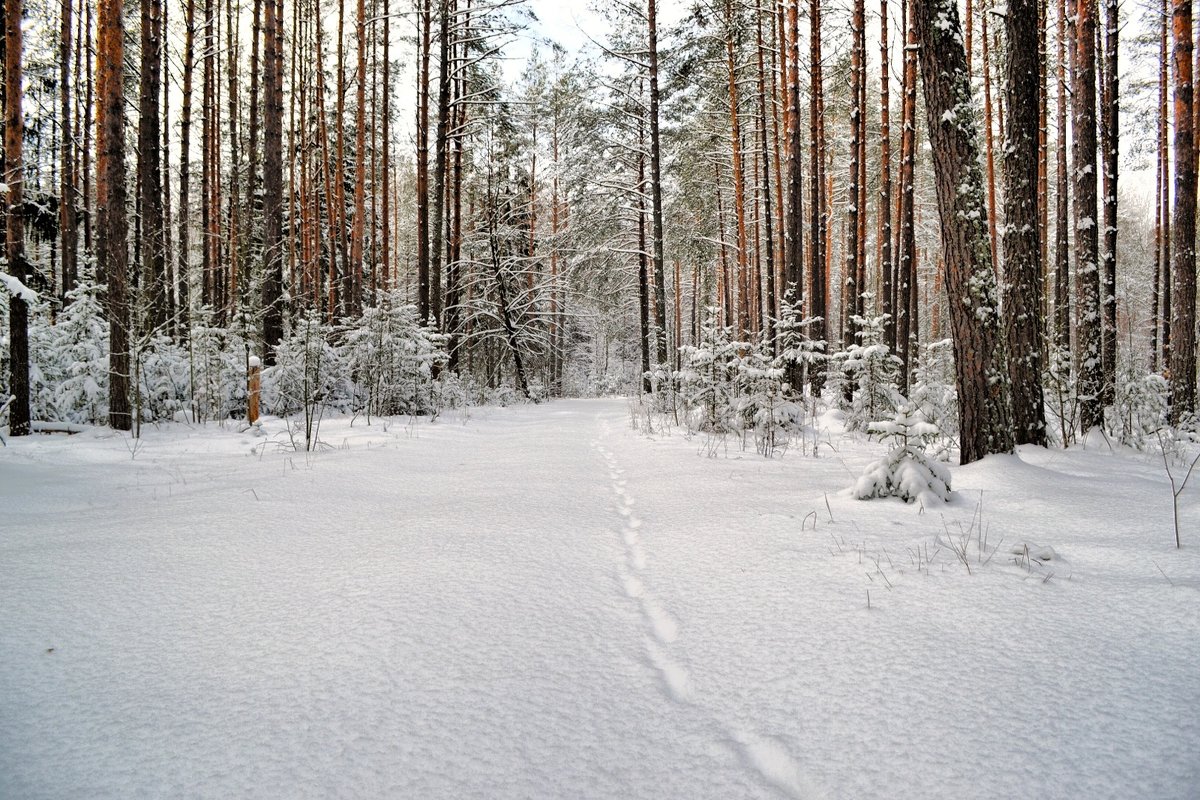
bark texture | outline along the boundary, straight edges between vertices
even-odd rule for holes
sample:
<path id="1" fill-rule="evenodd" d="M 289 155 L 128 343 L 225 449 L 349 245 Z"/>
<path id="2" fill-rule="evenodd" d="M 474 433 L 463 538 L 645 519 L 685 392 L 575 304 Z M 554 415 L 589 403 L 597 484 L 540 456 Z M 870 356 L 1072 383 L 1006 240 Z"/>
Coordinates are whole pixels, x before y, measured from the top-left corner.
<path id="1" fill-rule="evenodd" d="M 932 153 L 945 265 L 944 269 L 956 366 L 956 382 L 960 406 L 960 463 L 969 463 L 991 453 L 1011 452 L 1014 444 L 1006 346 L 1002 337 L 995 274 L 992 267 L 983 178 L 979 163 L 979 126 L 974 112 L 970 79 L 955 0 L 933 0 L 915 3 L 915 29 L 920 46 L 920 65 Z"/>

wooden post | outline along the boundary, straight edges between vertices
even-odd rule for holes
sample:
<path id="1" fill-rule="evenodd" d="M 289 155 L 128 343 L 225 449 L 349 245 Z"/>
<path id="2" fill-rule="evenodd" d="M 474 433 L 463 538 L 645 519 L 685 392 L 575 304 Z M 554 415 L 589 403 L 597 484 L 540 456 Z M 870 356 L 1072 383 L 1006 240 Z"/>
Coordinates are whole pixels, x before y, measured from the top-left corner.
<path id="1" fill-rule="evenodd" d="M 247 419 L 249 424 L 255 424 L 259 416 L 259 407 L 261 384 L 261 359 L 255 355 L 248 358 L 248 402 Z"/>

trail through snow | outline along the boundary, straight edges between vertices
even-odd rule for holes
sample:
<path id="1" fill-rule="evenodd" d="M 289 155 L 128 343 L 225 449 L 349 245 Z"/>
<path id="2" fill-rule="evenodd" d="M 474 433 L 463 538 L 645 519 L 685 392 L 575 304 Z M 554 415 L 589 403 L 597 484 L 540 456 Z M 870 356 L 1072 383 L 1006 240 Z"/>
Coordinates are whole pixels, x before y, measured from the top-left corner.
<path id="1" fill-rule="evenodd" d="M 268 438 L 219 427 L 150 429 L 139 446 L 108 430 L 10 441 L 0 462 L 0 797 L 807 798 L 1195 797 L 1200 789 L 1200 558 L 1166 548 L 1170 494 L 1152 463 L 1073 452 L 1035 451 L 954 472 L 958 497 L 939 517 L 890 501 L 859 503 L 839 493 L 878 449 L 831 437 L 837 457 L 702 457 L 696 441 L 631 432 L 627 403 L 573 400 L 414 424 L 332 420 L 322 436 L 334 449 L 308 455 L 281 449 L 283 423 L 268 421 Z M 946 538 L 982 513 L 997 554 L 968 573 L 946 547 Z M 1048 579 L 1007 554 L 1019 540 L 1053 547 L 1059 572 Z"/>

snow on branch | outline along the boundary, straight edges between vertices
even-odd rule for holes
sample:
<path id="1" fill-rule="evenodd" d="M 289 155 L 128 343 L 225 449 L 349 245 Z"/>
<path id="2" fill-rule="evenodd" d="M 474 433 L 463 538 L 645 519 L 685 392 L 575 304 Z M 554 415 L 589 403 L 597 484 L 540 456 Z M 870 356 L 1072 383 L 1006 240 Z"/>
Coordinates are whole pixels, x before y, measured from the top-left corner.
<path id="1" fill-rule="evenodd" d="M 5 287 L 9 293 L 27 303 L 32 304 L 38 300 L 38 296 L 36 292 L 28 287 L 19 279 L 4 272 L 0 271 L 0 281 Z"/>

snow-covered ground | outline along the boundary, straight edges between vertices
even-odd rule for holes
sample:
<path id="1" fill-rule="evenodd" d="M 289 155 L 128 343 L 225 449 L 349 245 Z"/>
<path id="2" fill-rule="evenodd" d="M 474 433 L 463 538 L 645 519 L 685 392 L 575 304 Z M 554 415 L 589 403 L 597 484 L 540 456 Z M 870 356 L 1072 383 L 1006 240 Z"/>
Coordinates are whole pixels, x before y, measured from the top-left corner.
<path id="1" fill-rule="evenodd" d="M 953 471 L 955 500 L 940 509 L 853 500 L 846 490 L 883 446 L 829 431 L 818 458 L 793 452 L 770 461 L 732 446 L 709 458 L 706 439 L 634 432 L 625 401 L 564 401 L 425 421 L 326 421 L 321 437 L 332 448 L 311 455 L 284 448 L 283 422 L 270 420 L 259 438 L 229 426 L 151 428 L 138 444 L 108 430 L 10 440 L 0 459 L 0 797 L 803 798 L 1198 798 L 1200 782 L 1200 483 L 1181 499 L 1184 550 L 1173 549 L 1170 488 L 1160 460 L 1099 445 L 1070 451 L 1030 449 Z"/>

